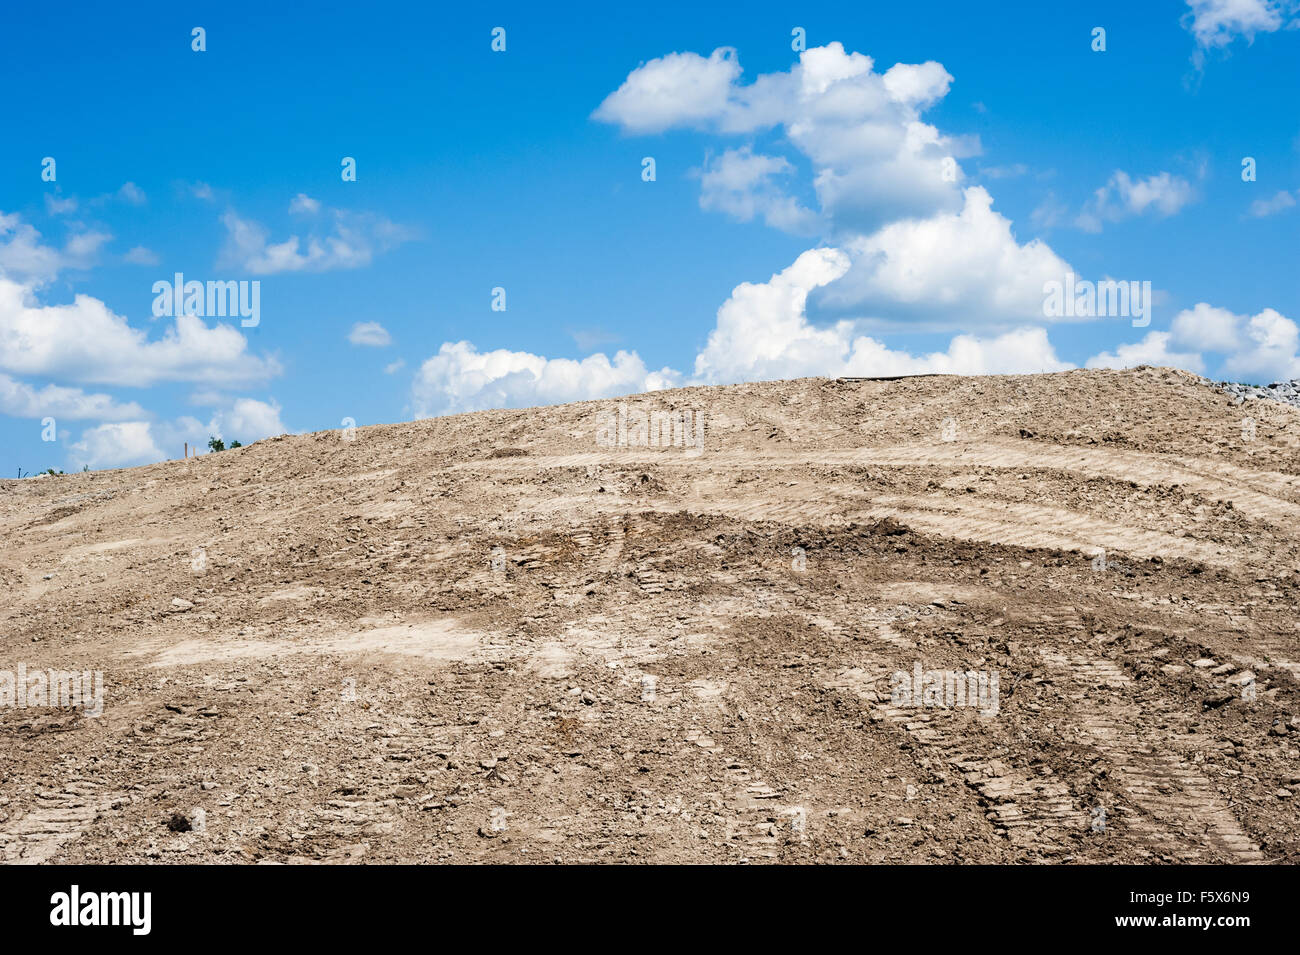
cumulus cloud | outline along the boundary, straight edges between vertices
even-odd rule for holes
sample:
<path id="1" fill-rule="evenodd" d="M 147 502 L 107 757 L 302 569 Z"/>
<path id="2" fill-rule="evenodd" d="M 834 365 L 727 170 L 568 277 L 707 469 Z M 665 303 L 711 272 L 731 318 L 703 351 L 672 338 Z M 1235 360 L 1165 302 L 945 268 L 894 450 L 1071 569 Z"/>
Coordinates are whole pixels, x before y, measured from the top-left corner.
<path id="1" fill-rule="evenodd" d="M 1098 189 L 1076 219 L 1076 225 L 1085 231 L 1099 233 L 1106 222 L 1116 222 L 1146 214 L 1164 218 L 1175 214 L 1195 199 L 1195 190 L 1187 180 L 1164 172 L 1136 180 L 1122 170 L 1117 170 L 1104 186 Z"/>
<path id="2" fill-rule="evenodd" d="M 1242 341 L 1240 329 L 1241 318 L 1226 309 L 1214 307 L 1206 303 L 1198 303 L 1191 309 L 1186 309 L 1178 313 L 1171 324 L 1171 331 L 1179 343 L 1199 351 L 1210 351 L 1220 353 L 1228 353 L 1238 349 Z"/>
<path id="3" fill-rule="evenodd" d="M 168 456 L 155 444 L 149 421 L 126 421 L 101 425 L 85 430 L 79 440 L 69 446 L 70 455 L 77 467 L 88 466 L 93 469 L 139 465 L 163 460 Z"/>
<path id="4" fill-rule="evenodd" d="M 1175 315 L 1168 332 L 1151 331 L 1140 341 L 1098 355 L 1088 361 L 1088 367 L 1130 367 L 1137 364 L 1172 365 L 1199 372 L 1207 366 L 1201 353 L 1206 352 L 1222 356 L 1217 368 L 1218 375 L 1238 380 L 1261 382 L 1300 377 L 1300 330 L 1294 322 L 1270 307 L 1253 316 L 1238 315 L 1226 309 L 1200 303 Z"/>
<path id="5" fill-rule="evenodd" d="M 0 371 L 63 378 L 81 382 L 142 387 L 165 381 L 233 385 L 265 381 L 281 371 L 277 361 L 249 354 L 245 337 L 232 326 L 220 324 L 210 327 L 193 315 L 179 315 L 161 339 L 150 340 L 144 331 L 133 328 L 98 299 L 80 293 L 70 305 L 41 305 L 32 287 L 0 277 Z"/>
<path id="6" fill-rule="evenodd" d="M 1225 359 L 1223 371 L 1230 376 L 1253 380 L 1273 380 L 1300 377 L 1300 357 L 1297 353 L 1300 342 L 1300 331 L 1296 323 L 1270 308 L 1246 319 L 1240 324 L 1243 340 L 1240 348 Z"/>
<path id="7" fill-rule="evenodd" d="M 748 134 L 781 126 L 788 141 L 811 161 L 817 202 L 833 228 L 867 229 L 907 215 L 924 215 L 959 207 L 961 171 L 955 159 L 979 151 L 976 142 L 947 136 L 920 119 L 921 113 L 947 94 L 952 78 L 939 63 L 897 64 L 883 73 L 874 71 L 874 60 L 860 53 L 847 53 L 839 42 L 805 51 L 789 71 L 760 75 L 751 84 L 741 84 L 741 69 L 733 49 L 718 49 L 707 58 L 693 53 L 674 53 L 639 66 L 596 110 L 593 118 L 618 125 L 628 133 L 643 134 L 679 127 L 703 128 L 726 134 Z"/>
<path id="8" fill-rule="evenodd" d="M 255 221 L 242 218 L 233 211 L 226 212 L 221 219 L 226 231 L 226 239 L 218 262 L 224 267 L 235 267 L 257 275 L 299 271 L 316 272 L 363 267 L 371 263 L 374 257 L 414 238 L 414 232 L 383 217 L 340 210 L 330 210 L 328 231 L 301 237 L 295 234 L 278 243 L 271 243 L 269 230 Z"/>
<path id="9" fill-rule="evenodd" d="M 1043 326 L 1045 285 L 1076 271 L 1040 239 L 1021 244 L 984 187 L 965 187 L 957 159 L 978 154 L 978 141 L 946 135 L 922 120 L 924 111 L 947 95 L 953 79 L 939 63 L 899 64 L 878 73 L 871 58 L 834 44 L 804 52 L 791 70 L 759 76 L 746 84 L 735 51 L 723 48 L 708 56 L 676 52 L 641 65 L 592 114 L 638 136 L 683 127 L 742 137 L 776 129 L 811 165 L 816 208 L 805 208 L 786 187 L 796 171 L 789 159 L 742 144 L 706 160 L 700 173 L 702 208 L 796 232 L 820 228 L 829 243 L 805 252 L 767 281 L 740 283 L 718 310 L 716 322 L 689 375 L 666 368 L 650 373 L 635 352 L 597 353 L 579 361 L 506 350 L 480 353 L 468 342 L 447 343 L 419 369 L 412 392 L 417 415 L 588 399 L 673 386 L 817 375 L 989 374 L 1058 371 L 1073 367 L 1058 357 Z M 1189 181 L 1166 172 L 1138 179 L 1118 170 L 1077 218 L 1085 229 L 1140 215 L 1171 216 L 1197 197 Z M 1093 366 L 1158 363 L 1201 369 L 1201 352 L 1178 338 L 1192 335 L 1192 317 L 1177 327 L 1094 357 Z M 986 326 L 988 335 L 958 334 L 942 349 L 920 354 L 891 348 L 867 332 L 890 324 L 914 329 Z M 1256 344 L 1234 353 L 1243 361 L 1256 350 L 1276 361 L 1288 348 L 1287 321 L 1244 319 L 1238 331 Z M 1059 204 L 1042 211 L 1041 220 L 1068 221 L 1068 210 Z M 991 170 L 989 178 L 1024 174 L 1023 166 Z"/>
<path id="10" fill-rule="evenodd" d="M 481 353 L 469 342 L 444 343 L 437 354 L 424 361 L 415 377 L 412 393 L 416 417 L 452 412 L 549 404 L 616 396 L 673 387 L 680 383 L 679 376 L 667 369 L 651 373 L 636 353 L 617 351 L 612 361 L 601 352 L 580 360 L 547 358 L 521 351 L 497 350 Z"/>
<path id="11" fill-rule="evenodd" d="M 805 312 L 808 293 L 843 276 L 850 267 L 849 257 L 838 249 L 815 249 L 802 253 L 794 263 L 765 282 L 740 284 L 718 311 L 716 325 L 695 362 L 695 378 L 712 383 L 729 383 L 750 377 L 779 378 L 813 374 L 808 368 L 824 369 L 844 362 L 850 346 L 851 323 L 845 322 L 824 330 L 809 325 Z"/>
<path id="12" fill-rule="evenodd" d="M 1043 319 L 1043 283 L 1061 278 L 1072 269 L 1041 240 L 1018 244 L 1008 220 L 992 210 L 992 198 L 983 187 L 963 188 L 958 157 L 978 152 L 978 144 L 944 134 L 921 118 L 923 111 L 947 96 L 954 78 L 939 63 L 897 64 L 880 73 L 871 58 L 835 43 L 805 51 L 788 71 L 761 75 L 746 85 L 734 50 L 719 50 L 709 57 L 680 52 L 639 66 L 593 115 L 635 134 L 692 125 L 723 134 L 746 134 L 777 126 L 809 162 L 818 209 L 805 208 L 781 182 L 796 171 L 787 158 L 758 152 L 750 144 L 728 149 L 705 165 L 701 175 L 701 207 L 798 233 L 821 231 L 846 255 L 851 267 L 813 294 L 812 307 L 816 317 L 864 319 L 876 325 L 939 328 L 969 327 L 972 323 L 1006 328 Z M 1142 203 L 1149 185 L 1128 183 L 1128 202 Z"/>
<path id="13" fill-rule="evenodd" d="M 109 395 L 100 393 L 89 394 L 80 389 L 48 384 L 39 388 L 0 373 L 0 414 L 23 418 L 42 418 L 49 416 L 60 419 L 113 421 L 145 417 L 145 411 L 135 402 L 120 404 Z"/>
<path id="14" fill-rule="evenodd" d="M 280 417 L 281 409 L 279 403 L 238 397 L 229 404 L 215 411 L 207 424 L 192 416 L 182 416 L 173 420 L 129 420 L 87 428 L 76 441 L 69 445 L 69 457 L 75 467 L 89 466 L 93 469 L 142 465 L 181 457 L 186 443 L 193 452 L 201 452 L 210 436 L 247 444 L 268 437 L 287 433 Z"/>
<path id="15" fill-rule="evenodd" d="M 652 60 L 633 71 L 618 89 L 607 97 L 593 114 L 595 119 L 616 124 L 633 133 L 659 132 L 675 126 L 702 126 L 716 122 L 733 107 L 734 82 L 739 79 L 741 71 L 734 49 L 720 47 L 707 58 L 694 53 L 674 53 Z"/>
<path id="16" fill-rule="evenodd" d="M 888 348 L 878 340 L 861 334 L 858 323 L 843 320 L 828 327 L 816 327 L 807 320 L 806 303 L 809 292 L 836 280 L 851 268 L 850 258 L 840 249 L 817 249 L 803 253 L 793 264 L 764 283 L 742 283 L 718 311 L 716 327 L 695 362 L 695 379 L 702 383 L 728 383 L 745 380 L 825 375 L 869 376 L 932 373 L 974 374 L 1064 370 L 1073 366 L 1058 360 L 1043 328 L 1019 328 L 989 339 L 966 334 L 953 337 L 947 351 L 917 356 Z"/>
<path id="17" fill-rule="evenodd" d="M 390 345 L 392 340 L 390 334 L 379 322 L 370 322 L 354 323 L 348 335 L 348 340 L 351 344 L 359 346 L 382 347 Z"/>
<path id="18" fill-rule="evenodd" d="M 957 213 L 940 213 L 928 219 L 906 219 L 886 226 L 874 233 L 844 242 L 852 264 L 842 277 L 815 298 L 819 309 L 882 316 L 917 327 L 969 327 L 974 324 L 1008 325 L 1044 319 L 1044 283 L 1062 280 L 1071 267 L 1039 239 L 1020 245 L 1014 236 L 1010 221 L 992 209 L 992 196 L 981 186 L 966 189 L 963 208 Z"/>
<path id="19" fill-rule="evenodd" d="M 765 283 L 741 283 L 718 311 L 716 326 L 695 361 L 693 377 L 666 368 L 650 373 L 636 353 L 619 351 L 612 362 L 601 352 L 577 361 L 503 350 L 480 354 L 469 342 L 447 343 L 421 367 L 412 389 L 417 415 L 584 400 L 693 384 L 722 384 L 740 381 L 820 375 L 893 375 L 930 373 L 977 374 L 1056 371 L 1073 367 L 1057 358 L 1044 329 L 1025 326 L 993 337 L 955 336 L 946 350 L 919 355 L 892 349 L 860 332 L 857 323 L 845 320 L 823 329 L 809 323 L 805 308 L 809 292 L 836 280 L 850 268 L 850 257 L 840 249 L 824 248 L 807 251 Z"/>
<path id="20" fill-rule="evenodd" d="M 1089 359 L 1085 366 L 1089 368 L 1106 368 L 1119 369 L 1135 367 L 1141 365 L 1180 367 L 1198 373 L 1203 370 L 1204 364 L 1199 354 L 1173 351 L 1170 347 L 1173 337 L 1169 332 L 1154 331 L 1148 333 L 1140 342 L 1121 344 L 1113 352 L 1105 351 Z"/>
<path id="21" fill-rule="evenodd" d="M 1283 27 L 1288 10 L 1294 13 L 1295 3 L 1285 3 L 1280 0 L 1188 0 L 1189 9 L 1182 18 L 1183 26 L 1192 33 L 1201 49 L 1224 48 L 1239 37 L 1243 37 L 1251 43 L 1256 34 L 1275 32 Z"/>
<path id="22" fill-rule="evenodd" d="M 217 411 L 210 422 L 208 429 L 213 435 L 247 444 L 267 437 L 285 434 L 287 430 L 281 420 L 281 406 L 274 401 L 266 402 L 248 398 L 239 398 L 228 408 Z"/>
<path id="23" fill-rule="evenodd" d="M 795 169 L 785 157 L 755 154 L 748 145 L 740 149 L 728 150 L 706 164 L 700 175 L 701 183 L 700 207 L 704 209 L 723 212 L 744 223 L 760 216 L 768 226 L 795 233 L 808 233 L 815 227 L 818 217 L 792 197 L 785 194 L 775 181 L 778 177 L 788 177 Z"/>
<path id="24" fill-rule="evenodd" d="M 49 282 L 65 269 L 87 269 L 96 263 L 100 249 L 113 237 L 107 233 L 91 230 L 77 232 L 69 236 L 61 250 L 43 242 L 40 233 L 17 214 L 0 213 L 0 276 L 39 285 Z"/>

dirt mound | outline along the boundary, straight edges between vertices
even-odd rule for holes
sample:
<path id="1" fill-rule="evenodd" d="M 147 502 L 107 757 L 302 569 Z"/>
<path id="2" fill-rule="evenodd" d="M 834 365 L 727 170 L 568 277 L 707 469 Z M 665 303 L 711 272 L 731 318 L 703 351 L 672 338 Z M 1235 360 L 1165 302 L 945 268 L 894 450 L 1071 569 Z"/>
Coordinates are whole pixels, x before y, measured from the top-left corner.
<path id="1" fill-rule="evenodd" d="M 675 390 L 621 399 L 275 438 L 236 450 L 127 470 L 0 482 L 0 858 L 10 861 L 125 862 L 617 861 L 1300 862 L 1300 620 L 1300 411 L 1277 401 L 1237 403 L 1204 380 L 1179 371 L 1145 368 L 1029 376 L 795 381 Z M 103 671 L 103 715 L 68 707 L 3 705 L 3 672 Z"/>

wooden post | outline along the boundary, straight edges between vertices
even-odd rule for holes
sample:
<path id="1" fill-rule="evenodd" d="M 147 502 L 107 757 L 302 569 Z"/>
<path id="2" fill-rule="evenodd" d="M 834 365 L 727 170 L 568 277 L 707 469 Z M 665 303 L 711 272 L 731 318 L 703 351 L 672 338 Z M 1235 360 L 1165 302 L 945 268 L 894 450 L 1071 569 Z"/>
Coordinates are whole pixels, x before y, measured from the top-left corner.
<path id="1" fill-rule="evenodd" d="M 188 442 L 185 442 L 185 458 L 188 459 Z"/>

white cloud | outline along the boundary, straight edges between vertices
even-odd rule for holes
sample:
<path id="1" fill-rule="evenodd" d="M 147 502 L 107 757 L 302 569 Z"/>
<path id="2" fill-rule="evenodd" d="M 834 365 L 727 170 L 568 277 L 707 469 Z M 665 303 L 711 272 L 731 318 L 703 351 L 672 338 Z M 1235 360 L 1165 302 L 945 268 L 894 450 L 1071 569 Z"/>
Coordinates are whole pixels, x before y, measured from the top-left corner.
<path id="1" fill-rule="evenodd" d="M 1229 375 L 1252 380 L 1269 380 L 1300 378 L 1300 330 L 1294 322 L 1272 309 L 1266 309 L 1242 322 L 1243 346 L 1226 359 L 1222 370 Z"/>
<path id="2" fill-rule="evenodd" d="M 800 205 L 796 199 L 785 194 L 774 182 L 776 178 L 790 175 L 795 168 L 783 157 L 754 154 L 748 145 L 739 149 L 726 151 L 705 166 L 700 175 L 701 185 L 700 205 L 702 209 L 723 212 L 744 223 L 761 216 L 767 225 L 790 232 L 805 233 L 810 232 L 817 222 L 816 214 Z"/>
<path id="3" fill-rule="evenodd" d="M 805 308 L 809 291 L 835 281 L 850 269 L 850 258 L 838 249 L 817 249 L 803 253 L 792 265 L 765 283 L 742 283 L 718 311 L 716 327 L 695 363 L 695 378 L 704 383 L 727 383 L 746 380 L 826 375 L 867 376 L 930 373 L 979 374 L 1063 370 L 1073 366 L 1058 360 L 1042 328 L 1020 328 L 991 339 L 961 334 L 952 339 L 947 351 L 918 356 L 890 349 L 877 340 L 860 334 L 856 322 L 842 321 L 823 328 L 808 323 Z"/>
<path id="4" fill-rule="evenodd" d="M 69 445 L 69 458 L 77 469 L 88 464 L 92 469 L 140 465 L 181 457 L 187 443 L 192 453 L 204 452 L 210 437 L 222 438 L 228 445 L 235 440 L 248 444 L 263 438 L 287 433 L 280 417 L 281 408 L 277 403 L 245 398 L 238 398 L 215 413 L 206 425 L 192 416 L 183 416 L 171 421 L 132 420 L 97 426 L 84 431 L 79 440 Z"/>
<path id="5" fill-rule="evenodd" d="M 1076 225 L 1087 232 L 1101 232 L 1104 222 L 1115 222 L 1149 213 L 1161 218 L 1173 215 L 1195 199 L 1195 190 L 1187 180 L 1164 171 L 1137 181 L 1119 169 L 1104 186 L 1098 189 L 1076 219 Z"/>
<path id="6" fill-rule="evenodd" d="M 117 197 L 132 205 L 143 205 L 147 200 L 146 195 L 142 189 L 133 182 L 128 181 L 118 190 Z"/>
<path id="7" fill-rule="evenodd" d="M 1117 347 L 1114 352 L 1103 352 L 1089 359 L 1086 363 L 1087 368 L 1107 368 L 1118 369 L 1135 367 L 1141 365 L 1180 367 L 1198 373 L 1203 370 L 1204 365 L 1200 355 L 1195 353 L 1180 353 L 1169 350 L 1173 337 L 1169 332 L 1151 331 L 1140 342 L 1123 344 Z"/>
<path id="8" fill-rule="evenodd" d="M 404 359 L 398 359 L 385 366 L 383 370 L 385 374 L 394 374 L 402 369 L 405 365 Z"/>
<path id="9" fill-rule="evenodd" d="M 1240 326 L 1242 319 L 1226 309 L 1213 307 L 1206 303 L 1198 303 L 1191 309 L 1186 309 L 1177 314 L 1171 324 L 1171 331 L 1175 340 L 1181 345 L 1200 351 L 1211 351 L 1225 354 L 1237 350 L 1242 342 Z"/>
<path id="10" fill-rule="evenodd" d="M 152 266 L 158 264 L 160 260 L 156 253 L 142 246 L 135 246 L 128 251 L 124 257 L 124 261 L 131 264 L 144 265 Z"/>
<path id="11" fill-rule="evenodd" d="M 142 387 L 165 381 L 228 385 L 261 382 L 279 373 L 279 364 L 273 358 L 261 358 L 248 353 L 246 338 L 232 326 L 219 324 L 209 328 L 202 319 L 189 315 L 178 316 L 160 340 L 150 341 L 145 332 L 134 328 L 97 298 L 78 294 L 71 305 L 39 305 L 32 288 L 0 277 L 0 369 L 14 373 L 58 377 L 83 382 Z"/>
<path id="12" fill-rule="evenodd" d="M 952 338 L 947 350 L 915 356 L 858 333 L 854 322 L 842 321 L 823 329 L 809 324 L 804 308 L 810 291 L 842 276 L 851 264 L 848 256 L 838 249 L 823 248 L 806 251 L 790 266 L 764 283 L 741 283 L 718 311 L 717 324 L 695 362 L 694 377 L 689 378 L 669 368 L 649 373 L 638 355 L 620 350 L 612 362 L 601 352 L 579 361 L 501 350 L 480 354 L 469 342 L 447 343 L 421 367 L 412 390 L 417 415 L 584 400 L 679 386 L 819 375 L 887 375 L 927 373 L 980 374 L 1068 370 L 1072 366 L 1058 359 L 1043 328 L 1019 328 L 989 339 L 964 334 Z"/>
<path id="13" fill-rule="evenodd" d="M 672 387 L 679 383 L 677 376 L 668 369 L 650 373 L 637 354 L 619 350 L 612 361 L 601 352 L 581 360 L 551 359 L 524 352 L 500 350 L 481 353 L 469 342 L 444 343 L 437 354 L 424 361 L 415 377 L 412 394 L 416 417 L 460 411 L 539 405 L 615 396 Z"/>
<path id="14" fill-rule="evenodd" d="M 128 466 L 151 463 L 163 460 L 168 456 L 155 444 L 149 421 L 127 421 L 100 425 L 86 430 L 78 441 L 68 447 L 76 467 L 87 465 L 93 469 Z"/>
<path id="15" fill-rule="evenodd" d="M 1254 217 L 1266 217 L 1296 206 L 1296 200 L 1289 191 L 1283 190 L 1267 199 L 1258 199 L 1252 202 L 1249 209 L 1249 214 Z"/>
<path id="16" fill-rule="evenodd" d="M 851 346 L 851 324 L 845 321 L 826 329 L 815 328 L 806 321 L 805 309 L 808 293 L 843 276 L 850 268 L 850 257 L 840 250 L 827 248 L 805 251 L 795 262 L 763 283 L 741 283 L 718 310 L 716 324 L 702 352 L 695 358 L 695 378 L 712 383 L 727 383 L 753 378 L 784 378 L 819 373 L 844 361 Z"/>
<path id="17" fill-rule="evenodd" d="M 1071 267 L 1039 239 L 1018 245 L 1009 220 L 992 210 L 992 197 L 982 186 L 965 189 L 965 202 L 959 213 L 939 213 L 929 219 L 908 219 L 889 224 L 873 234 L 844 242 L 853 264 L 846 274 L 817 297 L 818 307 L 905 319 L 911 324 L 933 327 L 969 327 L 976 324 L 1005 325 L 1044 320 L 1044 282 L 1062 280 Z"/>
<path id="18" fill-rule="evenodd" d="M 739 78 L 741 70 L 733 48 L 718 48 L 707 58 L 694 53 L 674 53 L 652 60 L 633 71 L 619 88 L 605 99 L 592 116 L 597 119 L 617 124 L 634 133 L 660 132 L 674 126 L 702 126 L 715 121 L 729 108 L 733 93 L 733 83 Z"/>
<path id="19" fill-rule="evenodd" d="M 78 208 L 78 200 L 74 197 L 63 198 L 53 193 L 45 193 L 44 200 L 47 213 L 52 216 L 73 212 Z"/>
<path id="20" fill-rule="evenodd" d="M 1199 303 L 1192 308 L 1178 313 L 1170 327 L 1174 340 L 1183 345 L 1224 355 L 1221 372 L 1230 377 L 1251 381 L 1264 381 L 1300 377 L 1300 335 L 1296 323 L 1273 309 L 1267 308 L 1253 316 L 1240 315 L 1205 303 Z"/>
<path id="21" fill-rule="evenodd" d="M 97 231 L 85 231 L 71 234 L 61 251 L 44 243 L 39 232 L 31 225 L 23 222 L 18 214 L 5 214 L 0 211 L 0 277 L 38 284 L 49 282 L 65 269 L 86 269 L 96 263 L 100 249 L 111 239 L 111 235 Z"/>
<path id="22" fill-rule="evenodd" d="M 215 413 L 207 429 L 214 435 L 231 440 L 238 440 L 245 444 L 287 432 L 280 418 L 281 407 L 278 403 L 261 401 L 248 398 L 239 398 L 228 408 Z"/>
<path id="23" fill-rule="evenodd" d="M 94 197 L 88 201 L 87 205 L 91 207 L 103 207 L 114 202 L 123 202 L 130 205 L 139 206 L 146 204 L 147 200 L 146 192 L 133 182 L 127 181 L 119 189 L 114 192 L 105 193 Z"/>
<path id="24" fill-rule="evenodd" d="M 1270 307 L 1249 318 L 1202 302 L 1176 315 L 1168 332 L 1149 332 L 1140 342 L 1121 346 L 1113 352 L 1104 352 L 1087 361 L 1088 367 L 1130 367 L 1137 364 L 1172 365 L 1199 372 L 1206 366 L 1200 352 L 1215 353 L 1224 356 L 1217 374 L 1233 379 L 1260 382 L 1300 377 L 1300 330 L 1295 323 Z M 1190 350 L 1181 352 L 1173 351 L 1174 346 Z"/>
<path id="25" fill-rule="evenodd" d="M 80 389 L 47 384 L 39 389 L 4 374 L 0 374 L 0 413 L 14 417 L 39 419 L 48 416 L 60 419 L 111 421 L 145 417 L 145 411 L 135 402 L 119 404 L 109 395 L 100 393 L 88 394 Z"/>
<path id="26" fill-rule="evenodd" d="M 759 153 L 748 144 L 725 151 L 702 171 L 700 205 L 744 220 L 761 219 L 788 232 L 810 232 L 820 225 L 853 266 L 813 295 L 814 310 L 836 317 L 936 328 L 968 327 L 973 323 L 1006 327 L 1043 320 L 1043 283 L 1062 279 L 1071 268 L 1040 240 L 1017 244 L 1008 219 L 992 211 L 992 198 L 983 187 L 963 188 L 958 157 L 978 152 L 978 144 L 947 136 L 920 119 L 921 113 L 947 95 L 953 79 L 940 63 L 898 64 L 878 73 L 871 58 L 835 43 L 805 51 L 789 71 L 762 75 L 745 85 L 733 51 L 719 49 L 710 57 L 678 53 L 640 66 L 594 115 L 634 133 L 697 125 L 722 133 L 747 133 L 779 125 L 790 143 L 809 159 L 819 212 L 807 209 L 776 183 L 796 170 L 787 158 Z M 1157 202 L 1139 193 L 1131 202 Z M 1144 182 L 1128 192 L 1142 193 L 1150 187 Z"/>
<path id="27" fill-rule="evenodd" d="M 332 228 L 328 234 L 307 236 L 304 240 L 295 234 L 280 243 L 270 243 L 268 230 L 256 221 L 243 219 L 230 210 L 221 217 L 228 235 L 219 260 L 223 266 L 240 268 L 257 275 L 299 271 L 321 272 L 337 269 L 351 269 L 368 265 L 374 257 L 416 237 L 413 231 L 381 217 L 331 209 Z"/>
<path id="28" fill-rule="evenodd" d="M 1285 5 L 1277 0 L 1188 0 L 1189 11 L 1183 16 L 1183 24 L 1195 37 L 1201 48 L 1220 48 L 1228 45 L 1240 35 L 1252 43 L 1256 33 L 1270 33 L 1281 29 L 1284 23 Z"/>
<path id="29" fill-rule="evenodd" d="M 992 210 L 992 198 L 983 187 L 963 188 L 958 158 L 979 153 L 978 143 L 944 135 L 919 116 L 946 95 L 953 79 L 939 63 L 899 64 L 878 74 L 871 58 L 834 44 L 804 52 L 796 66 L 743 84 L 735 51 L 720 48 L 709 57 L 677 52 L 639 66 L 592 116 L 638 135 L 685 127 L 741 136 L 779 127 L 789 143 L 810 160 L 818 211 L 803 208 L 779 182 L 796 168 L 787 158 L 758 152 L 748 143 L 706 161 L 701 172 L 701 207 L 795 232 L 821 224 L 834 245 L 811 249 L 765 282 L 740 284 L 718 310 L 717 321 L 689 376 L 667 368 L 650 373 L 635 352 L 596 353 L 579 362 L 502 349 L 481 354 L 468 342 L 447 343 L 419 369 L 412 391 L 416 414 L 580 400 L 672 386 L 818 375 L 978 374 L 1059 371 L 1073 366 L 1057 357 L 1044 327 L 1044 286 L 1075 271 L 1043 241 L 1017 242 L 1009 220 Z M 1197 196 L 1188 180 L 1164 172 L 1138 180 L 1118 170 L 1078 216 L 1086 229 L 1138 215 L 1172 216 Z M 985 325 L 997 335 L 956 334 L 945 349 L 918 355 L 890 348 L 864 331 L 890 322 L 932 328 Z M 1143 340 L 1094 357 L 1093 364 L 1170 363 L 1200 369 L 1200 353 L 1175 350 L 1176 332 L 1152 332 Z M 1260 347 L 1275 357 L 1287 349 L 1286 319 L 1253 323 Z M 807 315 L 809 304 L 844 316 L 828 324 L 814 324 Z M 1058 205 L 1042 208 L 1040 219 L 1061 220 L 1068 211 Z M 991 176 L 1024 174 L 1023 165 L 989 171 Z"/>
<path id="30" fill-rule="evenodd" d="M 946 96 L 953 78 L 941 65 L 933 61 L 922 64 L 896 64 L 883 75 L 884 85 L 895 101 L 917 107 L 929 106 Z"/>
<path id="31" fill-rule="evenodd" d="M 593 114 L 596 119 L 620 125 L 628 133 L 651 133 L 675 127 L 699 127 L 732 134 L 745 134 L 776 126 L 782 126 L 789 142 L 812 161 L 814 190 L 833 230 L 872 228 L 907 215 L 927 215 L 959 207 L 961 171 L 955 159 L 978 151 L 977 143 L 946 136 L 919 119 L 921 112 L 947 94 L 952 78 L 939 63 L 897 64 L 883 73 L 874 72 L 872 58 L 833 44 L 804 51 L 791 71 L 761 75 L 750 85 L 739 84 L 741 70 L 733 50 L 719 49 L 707 59 L 694 53 L 674 53 L 636 68 Z"/>
<path id="32" fill-rule="evenodd" d="M 321 202 L 308 196 L 304 193 L 299 193 L 290 202 L 289 210 L 291 214 L 316 214 L 321 210 L 322 206 Z"/>
<path id="33" fill-rule="evenodd" d="M 354 323 L 348 335 L 348 340 L 351 344 L 359 346 L 382 347 L 390 345 L 392 340 L 390 334 L 379 322 L 373 322 Z"/>

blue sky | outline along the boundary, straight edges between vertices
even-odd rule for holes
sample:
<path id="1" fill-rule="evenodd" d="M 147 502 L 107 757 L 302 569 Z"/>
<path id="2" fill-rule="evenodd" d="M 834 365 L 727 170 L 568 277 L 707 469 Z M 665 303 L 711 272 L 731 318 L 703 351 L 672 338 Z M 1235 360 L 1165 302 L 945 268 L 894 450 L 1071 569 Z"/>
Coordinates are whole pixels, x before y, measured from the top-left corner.
<path id="1" fill-rule="evenodd" d="M 522 5 L 452 12 L 424 4 L 323 4 L 308 13 L 255 4 L 14 7 L 0 39 L 9 113 L 0 171 L 0 468 L 105 468 L 180 456 L 182 445 L 219 433 L 228 441 L 483 408 L 605 397 L 669 386 L 811 375 L 1015 372 L 1148 362 L 1252 382 L 1299 376 L 1297 262 L 1300 215 L 1300 12 L 1291 0 L 1199 0 L 1189 3 L 1002 4 L 984 11 L 967 4 L 745 4 L 727 12 L 699 5 L 573 6 L 560 13 Z M 1081 280 L 1150 282 L 1149 326 L 1115 315 L 1063 319 L 1044 314 L 1044 283 L 1070 271 Z M 182 272 L 186 280 L 259 282 L 258 325 L 215 316 L 154 316 L 155 284 Z M 342 181 L 342 157 L 356 159 L 356 181 Z M 505 51 L 491 49 L 493 27 L 505 28 Z M 1243 158 L 1255 159 L 1255 181 L 1242 181 Z M 206 50 L 193 50 L 192 28 L 203 27 Z M 505 310 L 493 310 L 493 289 L 505 289 Z"/>

